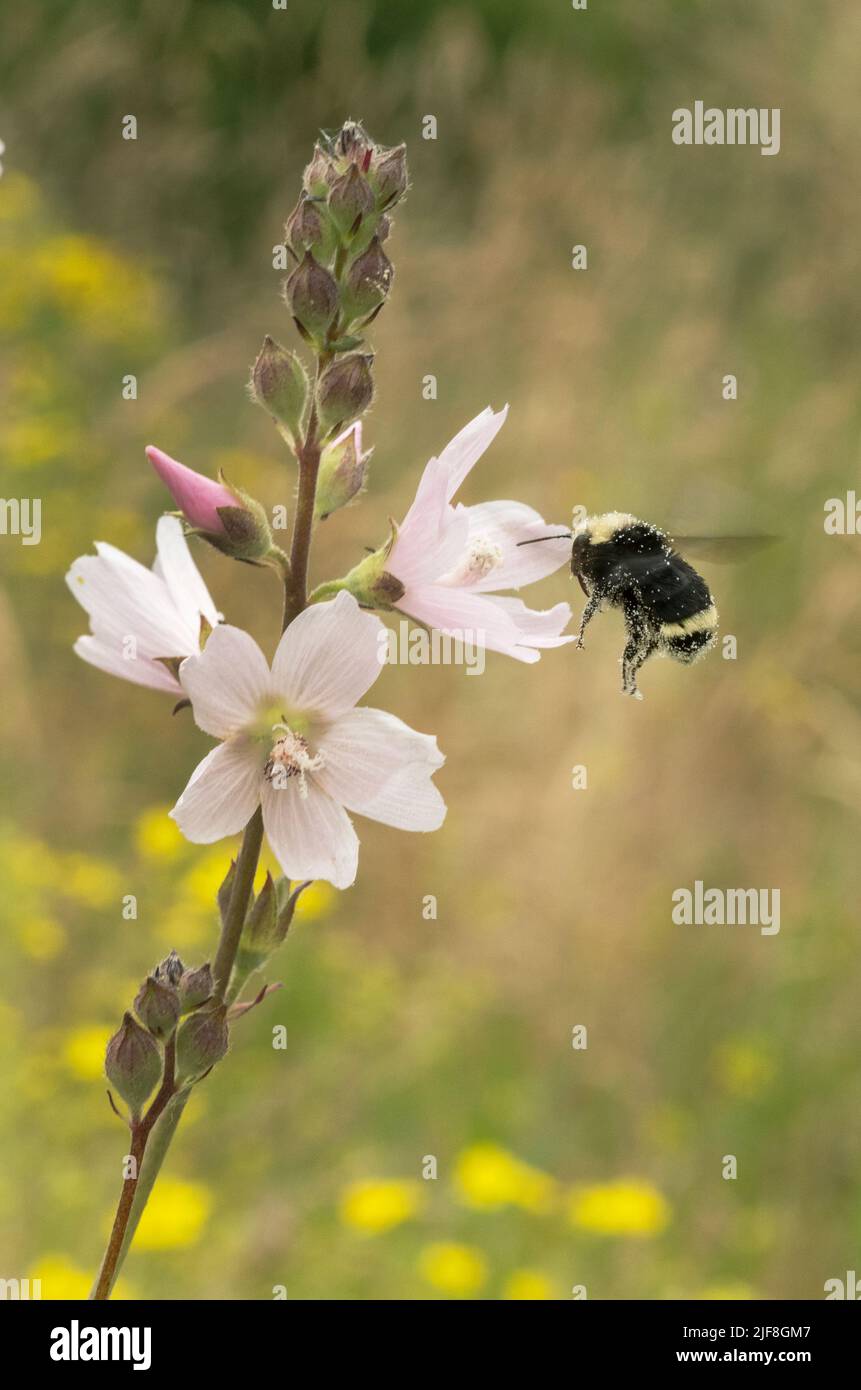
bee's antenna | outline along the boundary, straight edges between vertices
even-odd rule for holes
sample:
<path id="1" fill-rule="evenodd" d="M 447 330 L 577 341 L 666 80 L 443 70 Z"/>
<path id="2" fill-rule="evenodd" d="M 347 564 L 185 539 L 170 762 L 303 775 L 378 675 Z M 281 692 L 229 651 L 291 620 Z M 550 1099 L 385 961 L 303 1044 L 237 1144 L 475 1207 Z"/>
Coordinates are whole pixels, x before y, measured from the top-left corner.
<path id="1" fill-rule="evenodd" d="M 569 532 L 560 534 L 536 538 L 529 540 L 517 543 L 518 547 L 520 546 L 547 541 L 561 539 L 570 539 L 572 534 Z"/>

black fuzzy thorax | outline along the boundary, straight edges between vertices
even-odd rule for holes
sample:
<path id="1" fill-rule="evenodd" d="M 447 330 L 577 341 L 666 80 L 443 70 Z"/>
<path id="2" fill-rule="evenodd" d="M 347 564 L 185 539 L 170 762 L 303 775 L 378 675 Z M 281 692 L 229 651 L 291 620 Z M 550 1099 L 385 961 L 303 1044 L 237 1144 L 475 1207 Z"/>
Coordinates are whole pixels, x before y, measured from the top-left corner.
<path id="1" fill-rule="evenodd" d="M 586 536 L 576 538 L 572 553 L 572 573 L 581 575 L 589 590 L 597 589 L 614 606 L 639 608 L 655 628 L 682 621 L 706 610 L 713 600 L 704 579 L 679 555 L 673 551 L 668 536 L 646 523 L 637 521 L 621 528 L 607 541 L 595 544 Z"/>

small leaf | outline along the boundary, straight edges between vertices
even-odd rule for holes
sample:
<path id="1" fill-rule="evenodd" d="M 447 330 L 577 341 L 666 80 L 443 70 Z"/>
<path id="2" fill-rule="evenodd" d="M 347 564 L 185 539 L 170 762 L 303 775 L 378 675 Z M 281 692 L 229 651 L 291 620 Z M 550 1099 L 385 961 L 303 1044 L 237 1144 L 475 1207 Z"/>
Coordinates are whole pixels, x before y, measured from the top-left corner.
<path id="1" fill-rule="evenodd" d="M 230 866 L 217 894 L 217 901 L 223 925 L 224 924 L 230 903 L 236 871 L 236 860 L 231 860 Z"/>
<path id="2" fill-rule="evenodd" d="M 329 344 L 330 351 L 339 352 L 345 352 L 350 351 L 360 346 L 363 340 L 360 336 L 354 335 L 346 335 Z"/>
<path id="3" fill-rule="evenodd" d="M 264 986 L 252 1000 L 231 1005 L 227 1014 L 228 1021 L 234 1020 L 259 1005 L 267 996 L 283 987 L 282 982 L 275 982 Z"/>

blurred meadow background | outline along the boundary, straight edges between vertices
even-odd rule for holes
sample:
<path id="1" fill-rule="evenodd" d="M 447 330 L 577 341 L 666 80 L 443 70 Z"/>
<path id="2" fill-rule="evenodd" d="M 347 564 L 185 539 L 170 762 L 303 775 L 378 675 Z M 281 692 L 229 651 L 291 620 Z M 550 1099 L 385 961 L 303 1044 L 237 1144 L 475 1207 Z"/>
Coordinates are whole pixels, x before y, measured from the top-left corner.
<path id="1" fill-rule="evenodd" d="M 609 614 L 593 625 L 586 654 L 553 650 L 531 668 L 491 655 L 480 679 L 455 668 L 387 668 L 369 700 L 440 738 L 448 819 L 439 834 L 411 837 L 362 821 L 359 881 L 348 893 L 313 888 L 271 973 L 285 988 L 235 1028 L 232 1055 L 194 1095 L 120 1286 L 142 1298 L 336 1299 L 567 1298 L 581 1284 L 592 1298 L 816 1298 L 861 1257 L 858 905 L 861 732 L 859 538 L 824 535 L 823 503 L 859 484 L 859 101 L 861 14 L 852 0 L 789 6 L 779 0 L 624 0 L 578 12 L 563 0 L 313 1 L 275 11 L 267 0 L 47 0 L 0 14 L 0 450 L 3 496 L 42 498 L 42 543 L 0 536 L 0 754 L 5 792 L 0 829 L 0 1277 L 42 1276 L 44 1297 L 85 1296 L 102 1251 L 128 1139 L 105 1099 L 103 1047 L 143 976 L 172 945 L 189 964 L 209 957 L 216 934 L 213 898 L 232 846 L 186 846 L 164 815 L 210 742 L 163 697 L 96 673 L 71 653 L 87 622 L 63 584 L 68 563 L 103 538 L 150 564 L 164 495 L 143 457 L 150 441 L 204 473 L 219 468 L 270 506 L 292 503 L 292 470 L 266 416 L 247 401 L 244 381 L 264 334 L 292 341 L 272 259 L 318 128 L 360 117 L 381 143 L 408 142 L 413 187 L 386 246 L 397 268 L 392 298 L 372 331 L 378 396 L 364 436 L 375 447 L 369 494 L 319 528 L 313 565 L 317 580 L 343 573 L 407 509 L 422 464 L 486 404 L 511 403 L 509 423 L 468 481 L 464 501 L 515 496 L 567 526 L 573 506 L 629 510 L 681 532 L 779 531 L 784 541 L 739 567 L 704 566 L 739 658 L 645 667 L 642 705 L 618 697 L 621 621 Z M 782 150 L 676 147 L 670 139 L 672 109 L 694 103 L 782 108 Z M 670 894 L 699 878 L 708 886 L 780 888 L 782 929 L 673 926 Z M 273 650 L 281 611 L 273 578 L 196 551 L 219 608 Z M 581 598 L 563 570 L 524 595 L 533 607 Z M 739 400 L 722 400 L 724 374 L 738 375 Z M 588 246 L 588 271 L 570 268 L 575 243 Z M 573 765 L 587 766 L 588 790 L 572 790 Z M 138 140 L 121 139 L 124 115 L 138 117 Z M 138 376 L 138 400 L 121 398 L 125 374 Z M 737 1155 L 738 1180 L 722 1180 L 725 1154 Z M 421 139 L 424 115 L 437 117 L 438 139 Z M 274 1025 L 287 1026 L 286 1052 L 270 1045 Z M 422 399 L 425 375 L 437 376 L 438 399 Z M 438 1179 L 422 1180 L 424 1156 L 436 1156 Z M 588 1029 L 588 1049 L 571 1048 L 576 1025 Z"/>

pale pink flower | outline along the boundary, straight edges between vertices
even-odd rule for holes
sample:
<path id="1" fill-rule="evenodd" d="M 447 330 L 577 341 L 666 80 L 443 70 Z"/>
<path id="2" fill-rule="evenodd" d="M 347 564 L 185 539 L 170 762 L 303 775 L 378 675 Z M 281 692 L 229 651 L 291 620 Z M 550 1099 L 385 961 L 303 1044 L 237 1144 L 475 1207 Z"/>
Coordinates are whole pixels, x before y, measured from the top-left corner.
<path id="1" fill-rule="evenodd" d="M 253 638 L 237 628 L 222 625 L 213 632 L 201 654 L 184 661 L 179 674 L 199 728 L 223 741 L 197 766 L 171 814 L 188 840 L 208 844 L 240 831 L 261 803 L 266 834 L 285 875 L 294 880 L 324 878 L 343 889 L 355 881 L 359 842 L 347 811 L 408 831 L 429 831 L 440 827 L 447 808 L 431 777 L 444 761 L 432 736 L 420 734 L 389 713 L 354 706 L 379 676 L 379 619 L 360 609 L 352 595 L 342 591 L 334 600 L 309 607 L 292 622 L 280 640 L 271 669 Z"/>
<path id="2" fill-rule="evenodd" d="M 172 495 L 177 506 L 191 526 L 215 534 L 225 534 L 225 526 L 217 510 L 221 507 L 235 508 L 239 505 L 235 496 L 226 486 L 194 471 L 153 446 L 148 446 L 145 453 L 153 467 Z"/>
<path id="3" fill-rule="evenodd" d="M 96 543 L 97 555 L 76 558 L 65 577 L 70 591 L 90 616 L 91 635 L 78 638 L 73 649 L 80 657 L 103 670 L 141 685 L 182 695 L 180 683 L 161 658 L 174 662 L 200 651 L 201 618 L 213 628 L 221 619 L 189 552 L 180 520 L 167 516 L 160 519 L 156 527 L 157 558 L 151 570 L 108 543 Z"/>
<path id="4" fill-rule="evenodd" d="M 515 589 L 545 577 L 570 560 L 571 542 L 567 538 L 519 548 L 519 543 L 563 529 L 544 522 L 538 512 L 520 502 L 500 500 L 472 506 L 451 505 L 454 495 L 505 422 L 507 406 L 498 414 L 487 408 L 454 437 L 438 458 L 431 458 L 424 471 L 413 503 L 399 529 L 384 568 L 404 585 L 405 592 L 394 606 L 423 624 L 456 635 L 468 632 L 471 641 L 526 662 L 538 661 L 541 648 L 560 646 L 575 639 L 560 634 L 572 617 L 568 603 L 561 602 L 548 611 L 531 611 L 520 599 L 501 595 L 496 591 Z"/>

